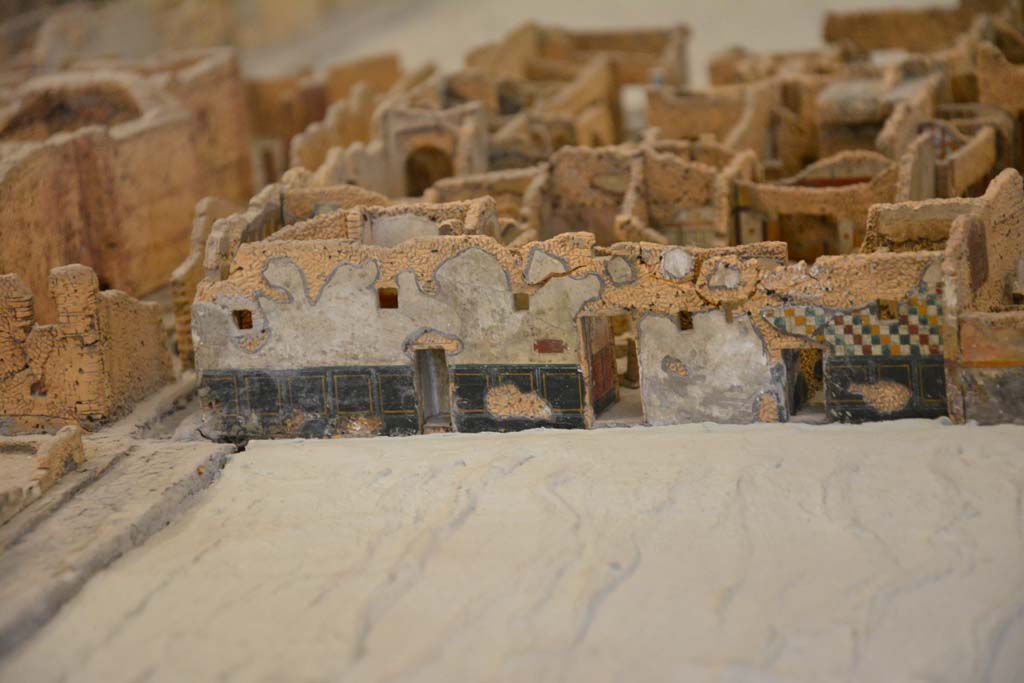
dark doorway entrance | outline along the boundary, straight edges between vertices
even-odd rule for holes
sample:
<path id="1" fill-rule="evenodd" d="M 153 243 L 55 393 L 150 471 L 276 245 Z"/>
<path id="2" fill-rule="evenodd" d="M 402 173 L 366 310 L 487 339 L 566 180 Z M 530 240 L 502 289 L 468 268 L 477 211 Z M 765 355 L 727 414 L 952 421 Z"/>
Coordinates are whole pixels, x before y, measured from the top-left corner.
<path id="1" fill-rule="evenodd" d="M 827 422 L 825 407 L 825 395 L 823 379 L 823 353 L 821 349 L 811 348 L 783 350 L 783 357 L 787 371 L 787 397 L 789 421 L 814 424 L 819 424 Z"/>
<path id="2" fill-rule="evenodd" d="M 449 374 L 444 349 L 421 349 L 415 351 L 415 366 L 422 422 L 422 433 L 450 432 L 452 427 L 450 402 L 451 392 Z"/>
<path id="3" fill-rule="evenodd" d="M 454 171 L 451 157 L 443 151 L 437 148 L 428 146 L 419 148 L 410 153 L 406 160 L 405 166 L 406 184 L 406 192 L 408 196 L 420 196 L 437 181 L 454 175 Z"/>
<path id="4" fill-rule="evenodd" d="M 632 318 L 628 315 L 589 316 L 581 319 L 581 329 L 585 359 L 588 365 L 589 376 L 588 395 L 594 418 L 593 426 L 625 426 L 643 423 L 644 418 L 640 388 L 637 336 Z"/>

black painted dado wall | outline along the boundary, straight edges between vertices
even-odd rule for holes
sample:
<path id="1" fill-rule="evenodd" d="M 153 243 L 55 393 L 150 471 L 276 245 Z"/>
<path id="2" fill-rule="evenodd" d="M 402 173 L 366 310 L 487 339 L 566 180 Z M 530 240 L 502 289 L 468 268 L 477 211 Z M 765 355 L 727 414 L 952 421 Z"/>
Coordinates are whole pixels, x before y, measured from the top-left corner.
<path id="1" fill-rule="evenodd" d="M 231 438 L 246 438 L 300 436 L 314 438 L 364 431 L 395 435 L 419 433 L 419 421 L 412 369 L 406 366 L 371 366 L 354 368 L 334 367 L 263 371 L 253 370 L 205 371 L 202 375 L 202 386 L 208 390 L 206 400 L 221 417 L 225 434 Z"/>
<path id="2" fill-rule="evenodd" d="M 457 430 L 461 432 L 512 431 L 539 427 L 584 428 L 584 394 L 582 374 L 578 365 L 464 365 L 451 367 L 450 372 L 454 389 L 454 416 Z M 525 393 L 537 393 L 551 407 L 551 418 L 546 420 L 528 419 L 498 419 L 487 412 L 485 403 L 487 389 L 509 383 Z"/>
<path id="3" fill-rule="evenodd" d="M 830 419 L 847 422 L 857 422 L 919 417 L 929 418 L 947 415 L 944 362 L 941 356 L 917 356 L 895 357 L 873 356 L 826 356 L 824 360 L 824 382 L 826 394 L 826 411 Z M 910 392 L 910 398 L 904 408 L 896 412 L 882 413 L 866 402 L 861 394 L 850 390 L 851 385 L 872 385 L 881 382 L 892 382 L 906 387 Z"/>
<path id="4" fill-rule="evenodd" d="M 419 433 L 419 408 L 412 367 L 406 366 L 368 366 L 364 367 L 329 367 L 292 370 L 235 370 L 203 371 L 201 381 L 206 393 L 204 401 L 221 418 L 223 435 L 228 439 L 300 437 L 318 438 L 344 434 L 377 433 L 388 435 L 405 435 Z M 449 368 L 454 389 L 453 418 L 458 432 L 511 431 L 543 426 L 563 428 L 583 427 L 583 384 L 579 367 L 575 365 L 466 365 Z M 523 391 L 537 392 L 552 409 L 552 418 L 543 420 L 495 418 L 487 412 L 485 403 L 487 388 L 511 383 Z"/>

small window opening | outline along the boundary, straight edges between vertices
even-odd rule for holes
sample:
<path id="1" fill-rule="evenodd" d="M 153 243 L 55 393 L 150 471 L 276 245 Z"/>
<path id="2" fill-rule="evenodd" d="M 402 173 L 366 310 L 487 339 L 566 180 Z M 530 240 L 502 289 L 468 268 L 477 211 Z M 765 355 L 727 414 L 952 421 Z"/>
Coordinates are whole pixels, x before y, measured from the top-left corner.
<path id="1" fill-rule="evenodd" d="M 530 307 L 530 295 L 527 293 L 513 293 L 514 305 L 514 310 L 519 311 L 528 311 Z"/>
<path id="2" fill-rule="evenodd" d="M 726 322 L 732 324 L 734 316 L 733 308 L 730 306 L 723 306 L 724 313 Z"/>
<path id="3" fill-rule="evenodd" d="M 232 313 L 236 327 L 240 330 L 245 330 L 252 329 L 253 325 L 252 311 L 247 309 L 241 309 L 235 310 Z"/>
<path id="4" fill-rule="evenodd" d="M 681 331 L 689 330 L 693 330 L 693 318 L 692 313 L 685 311 L 678 311 L 678 326 Z"/>
<path id="5" fill-rule="evenodd" d="M 899 318 L 899 309 L 898 302 L 894 300 L 877 300 L 879 319 L 886 320 L 895 320 Z"/>
<path id="6" fill-rule="evenodd" d="M 396 309 L 399 307 L 398 302 L 398 290 L 395 288 L 390 288 L 386 287 L 377 289 L 379 309 Z"/>

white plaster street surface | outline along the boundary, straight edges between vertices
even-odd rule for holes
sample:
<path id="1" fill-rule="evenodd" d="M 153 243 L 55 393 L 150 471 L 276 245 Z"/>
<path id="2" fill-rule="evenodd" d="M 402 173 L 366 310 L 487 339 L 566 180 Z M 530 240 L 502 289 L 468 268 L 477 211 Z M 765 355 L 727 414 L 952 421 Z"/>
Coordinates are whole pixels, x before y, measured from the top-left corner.
<path id="1" fill-rule="evenodd" d="M 906 421 L 866 427 L 785 425 L 742 427 L 693 426 L 356 440 L 253 442 L 177 521 L 100 573 L 0 669 L 2 681 L 670 681 L 1024 681 L 1024 427 L 953 427 L 938 421 Z"/>

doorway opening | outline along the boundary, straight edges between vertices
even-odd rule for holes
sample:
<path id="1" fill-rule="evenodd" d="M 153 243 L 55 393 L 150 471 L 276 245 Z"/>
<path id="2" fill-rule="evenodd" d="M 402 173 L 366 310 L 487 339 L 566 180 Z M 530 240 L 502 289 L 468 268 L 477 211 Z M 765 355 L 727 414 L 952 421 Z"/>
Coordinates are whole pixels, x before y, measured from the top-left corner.
<path id="1" fill-rule="evenodd" d="M 823 353 L 821 349 L 813 348 L 783 350 L 783 356 L 787 372 L 787 408 L 792 422 L 820 424 L 828 421 L 825 408 L 825 396 L 823 376 Z"/>
<path id="2" fill-rule="evenodd" d="M 410 153 L 405 162 L 406 192 L 408 196 L 416 197 L 420 196 L 437 181 L 454 175 L 452 159 L 447 153 L 435 147 L 425 146 L 416 149 Z"/>
<path id="3" fill-rule="evenodd" d="M 452 431 L 451 406 L 451 391 L 448 367 L 444 350 L 436 348 L 415 350 L 415 369 L 421 412 L 421 430 L 423 434 L 448 432 Z"/>
<path id="4" fill-rule="evenodd" d="M 593 427 L 616 426 L 630 426 L 643 423 L 644 418 L 640 384 L 638 337 L 633 319 L 627 314 L 590 316 L 581 319 L 583 344 L 589 375 L 588 393 L 590 406 L 594 416 Z"/>

